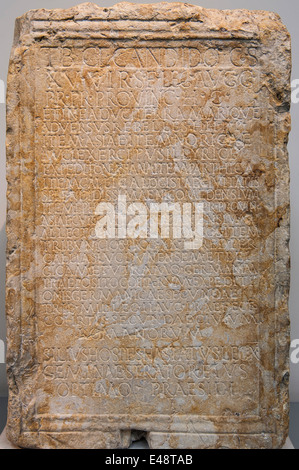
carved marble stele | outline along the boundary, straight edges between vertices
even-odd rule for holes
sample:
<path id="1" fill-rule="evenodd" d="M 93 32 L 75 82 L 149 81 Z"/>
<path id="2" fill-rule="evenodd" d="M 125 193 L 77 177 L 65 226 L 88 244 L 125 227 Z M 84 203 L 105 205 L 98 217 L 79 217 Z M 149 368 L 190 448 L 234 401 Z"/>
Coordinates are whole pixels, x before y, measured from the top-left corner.
<path id="1" fill-rule="evenodd" d="M 17 19 L 8 75 L 7 108 L 7 172 L 8 188 L 7 237 L 7 370 L 9 386 L 8 437 L 16 446 L 36 448 L 125 448 L 137 437 L 144 434 L 151 448 L 277 448 L 283 445 L 288 432 L 289 270 L 289 176 L 287 143 L 290 126 L 290 36 L 276 14 L 263 11 L 216 11 L 181 3 L 166 3 L 146 5 L 123 3 L 104 9 L 88 2 L 68 10 L 34 10 Z"/>

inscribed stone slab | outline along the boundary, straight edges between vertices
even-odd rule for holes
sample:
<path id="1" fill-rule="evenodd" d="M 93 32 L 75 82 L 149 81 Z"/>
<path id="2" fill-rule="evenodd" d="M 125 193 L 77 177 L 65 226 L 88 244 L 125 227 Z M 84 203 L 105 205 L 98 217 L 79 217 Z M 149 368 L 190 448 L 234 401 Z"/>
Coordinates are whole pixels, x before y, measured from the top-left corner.
<path id="1" fill-rule="evenodd" d="M 286 146 L 290 127 L 290 36 L 276 14 L 262 11 L 216 11 L 180 3 L 145 5 L 123 3 L 107 9 L 89 3 L 67 10 L 33 10 L 17 20 L 8 76 L 7 115 L 7 169 L 8 189 L 7 236 L 7 316 L 8 344 L 7 367 L 9 385 L 8 436 L 18 446 L 44 448 L 105 448 L 128 447 L 131 439 L 144 433 L 151 448 L 274 448 L 283 446 L 288 428 L 288 375 L 289 321 L 287 304 L 289 284 L 289 172 Z"/>

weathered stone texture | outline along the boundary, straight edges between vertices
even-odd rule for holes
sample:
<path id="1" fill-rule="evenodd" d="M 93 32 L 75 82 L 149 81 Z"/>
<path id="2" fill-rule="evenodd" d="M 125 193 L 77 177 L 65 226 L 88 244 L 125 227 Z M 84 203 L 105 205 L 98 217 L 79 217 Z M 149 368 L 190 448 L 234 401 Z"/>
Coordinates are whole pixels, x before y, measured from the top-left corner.
<path id="1" fill-rule="evenodd" d="M 7 312 L 8 346 L 7 367 L 9 386 L 8 437 L 20 447 L 80 448 L 127 447 L 136 431 L 144 432 L 151 448 L 281 448 L 288 430 L 288 377 L 289 319 L 287 306 L 289 283 L 289 170 L 286 144 L 290 127 L 290 36 L 276 14 L 262 11 L 216 11 L 180 3 L 144 5 L 124 3 L 105 9 L 89 3 L 67 10 L 33 10 L 17 20 L 8 76 L 7 115 L 7 170 L 8 190 L 7 235 Z M 162 204 L 166 212 L 160 217 L 153 204 Z M 191 232 L 186 229 L 189 211 L 192 216 Z M 170 215 L 167 231 L 167 207 Z"/>

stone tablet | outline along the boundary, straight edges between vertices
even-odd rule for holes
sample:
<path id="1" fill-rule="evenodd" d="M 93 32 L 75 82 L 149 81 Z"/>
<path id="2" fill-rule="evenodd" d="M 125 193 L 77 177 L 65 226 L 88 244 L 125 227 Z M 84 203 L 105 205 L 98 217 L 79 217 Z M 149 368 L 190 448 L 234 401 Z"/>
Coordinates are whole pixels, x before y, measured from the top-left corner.
<path id="1" fill-rule="evenodd" d="M 288 376 L 289 321 L 287 304 L 289 284 L 289 179 L 287 143 L 290 126 L 290 36 L 276 14 L 262 11 L 216 11 L 180 3 L 143 5 L 123 3 L 106 9 L 89 3 L 67 10 L 34 10 L 18 19 L 8 75 L 7 150 L 8 189 L 7 308 L 8 345 L 7 366 L 9 386 L 8 437 L 20 447 L 55 448 L 128 448 L 132 439 L 144 434 L 151 448 L 281 448 L 288 431 Z"/>

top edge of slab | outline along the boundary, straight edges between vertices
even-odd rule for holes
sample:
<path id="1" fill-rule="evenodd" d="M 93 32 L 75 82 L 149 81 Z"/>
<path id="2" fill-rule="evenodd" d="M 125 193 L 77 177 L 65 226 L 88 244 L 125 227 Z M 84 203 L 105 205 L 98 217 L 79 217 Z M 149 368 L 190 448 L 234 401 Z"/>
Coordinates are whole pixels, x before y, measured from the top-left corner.
<path id="1" fill-rule="evenodd" d="M 278 39 L 280 44 L 283 44 L 286 50 L 290 50 L 290 36 L 278 14 L 269 11 L 240 9 L 234 10 L 226 10 L 206 9 L 199 6 L 183 3 L 138 4 L 123 2 L 110 7 L 100 7 L 93 3 L 83 3 L 68 9 L 57 9 L 49 10 L 43 9 L 31 10 L 16 20 L 14 40 L 14 48 L 22 44 L 26 48 L 36 41 L 46 41 L 51 46 L 57 39 L 61 41 L 69 39 L 99 39 L 106 40 L 113 39 L 118 40 L 124 39 L 143 40 L 156 39 L 174 39 L 183 40 L 194 39 L 247 40 L 272 41 Z"/>
<path id="2" fill-rule="evenodd" d="M 186 3 L 169 3 L 163 2 L 155 4 L 138 4 L 126 2 L 118 3 L 111 7 L 102 7 L 90 2 L 86 2 L 67 9 L 34 9 L 29 11 L 16 20 L 22 20 L 27 19 L 31 21 L 71 21 L 75 22 L 83 20 L 104 20 L 108 21 L 127 20 L 132 21 L 136 20 L 157 21 L 184 21 L 200 23 L 204 29 L 212 29 L 215 31 L 236 30 L 253 31 L 265 29 L 279 30 L 289 34 L 278 14 L 270 11 L 241 9 L 229 10 L 208 9 L 198 6 Z"/>

